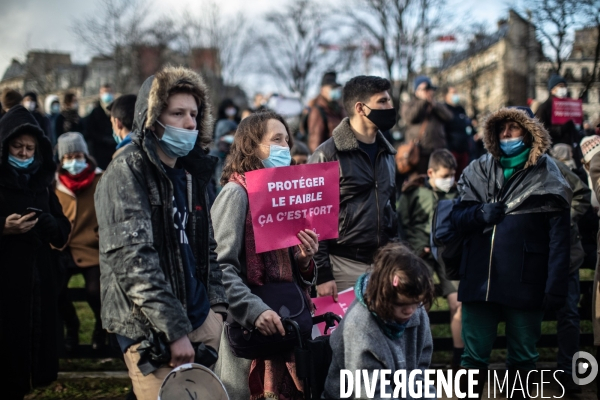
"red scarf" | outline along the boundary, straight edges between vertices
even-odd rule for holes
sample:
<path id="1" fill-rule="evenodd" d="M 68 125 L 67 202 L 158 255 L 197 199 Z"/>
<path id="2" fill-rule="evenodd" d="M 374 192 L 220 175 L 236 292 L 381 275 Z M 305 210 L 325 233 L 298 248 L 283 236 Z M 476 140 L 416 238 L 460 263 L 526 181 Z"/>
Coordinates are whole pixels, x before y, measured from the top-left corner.
<path id="1" fill-rule="evenodd" d="M 74 193 L 76 193 L 88 187 L 92 184 L 94 180 L 96 175 L 94 166 L 88 164 L 88 167 L 83 171 L 76 175 L 72 175 L 68 172 L 62 169 L 59 174 L 59 178 L 60 182 L 66 186 L 70 190 Z"/>
<path id="2" fill-rule="evenodd" d="M 269 398 L 285 400 L 300 400 L 304 398 L 302 392 L 304 384 L 297 378 L 294 352 L 279 355 L 268 360 L 260 359 L 253 360 L 250 369 L 248 380 L 251 395 L 249 399 L 254 400 Z M 292 266 L 288 249 L 283 249 L 257 254 L 255 250 L 255 239 L 250 210 L 248 206 L 245 228 L 245 243 L 247 271 L 246 273 L 248 285 L 263 285 L 270 282 L 293 282 Z M 229 181 L 238 184 L 247 190 L 245 176 L 235 173 L 230 177 Z"/>

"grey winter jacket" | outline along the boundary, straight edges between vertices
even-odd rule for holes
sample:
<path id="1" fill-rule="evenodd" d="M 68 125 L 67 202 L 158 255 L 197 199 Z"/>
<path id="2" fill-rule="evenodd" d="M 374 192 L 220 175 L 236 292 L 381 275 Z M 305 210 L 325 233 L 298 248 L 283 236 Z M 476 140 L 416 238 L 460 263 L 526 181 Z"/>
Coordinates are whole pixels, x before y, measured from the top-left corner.
<path id="1" fill-rule="evenodd" d="M 581 237 L 579 233 L 578 222 L 591 206 L 591 190 L 567 165 L 555 159 L 554 160 L 563 176 L 573 191 L 573 197 L 571 203 L 571 220 L 570 224 L 571 242 L 570 265 L 569 274 L 576 273 L 584 261 L 585 253 L 581 241 Z"/>
<path id="2" fill-rule="evenodd" d="M 340 370 L 345 369 L 352 371 L 361 370 L 368 370 L 371 377 L 374 370 L 390 369 L 392 373 L 391 382 L 386 394 L 393 394 L 393 373 L 398 370 L 406 370 L 408 376 L 412 370 L 418 369 L 422 371 L 430 367 L 433 345 L 428 316 L 424 308 L 418 308 L 409 321 L 403 335 L 398 340 L 393 340 L 387 337 L 379 327 L 373 315 L 356 299 L 350 307 L 338 328 L 331 334 L 330 341 L 333 357 L 325 384 L 323 398 L 332 399 L 340 399 Z M 375 390 L 374 399 L 382 398 L 378 380 Z M 363 384 L 361 390 L 361 396 L 352 398 L 368 398 Z M 435 393 L 432 385 L 427 390 L 431 393 Z M 417 377 L 424 378 L 420 373 Z"/>
<path id="3" fill-rule="evenodd" d="M 215 160 L 207 155 L 202 147 L 209 140 L 211 119 L 207 89 L 199 76 L 181 68 L 167 68 L 160 73 L 146 80 L 140 90 L 136 104 L 136 116 L 132 141 L 110 164 L 99 183 L 95 196 L 96 209 L 99 227 L 102 313 L 103 328 L 134 340 L 144 337 L 151 328 L 164 333 L 168 341 L 176 340 L 193 330 L 186 313 L 186 292 L 184 269 L 173 219 L 173 187 L 165 172 L 157 153 L 157 139 L 147 128 L 153 125 L 167 103 L 169 89 L 182 80 L 192 83 L 204 93 L 197 118 L 200 134 L 192 152 L 179 160 L 187 173 L 189 221 L 185 229 L 196 260 L 197 274 L 206 288 L 211 306 L 215 312 L 226 313 L 227 302 L 215 251 L 216 245 L 209 216 L 206 186 L 212 176 Z"/>

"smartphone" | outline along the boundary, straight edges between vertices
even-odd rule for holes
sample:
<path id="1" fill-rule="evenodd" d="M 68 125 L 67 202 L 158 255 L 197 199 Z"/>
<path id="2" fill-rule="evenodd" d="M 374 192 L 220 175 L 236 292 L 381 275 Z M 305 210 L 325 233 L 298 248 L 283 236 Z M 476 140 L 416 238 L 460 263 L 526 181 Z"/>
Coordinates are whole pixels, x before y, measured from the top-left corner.
<path id="1" fill-rule="evenodd" d="M 32 212 L 36 214 L 33 217 L 28 220 L 31 221 L 32 221 L 38 218 L 43 211 L 41 209 L 30 207 L 28 207 L 23 215 L 26 215 L 32 213 Z"/>

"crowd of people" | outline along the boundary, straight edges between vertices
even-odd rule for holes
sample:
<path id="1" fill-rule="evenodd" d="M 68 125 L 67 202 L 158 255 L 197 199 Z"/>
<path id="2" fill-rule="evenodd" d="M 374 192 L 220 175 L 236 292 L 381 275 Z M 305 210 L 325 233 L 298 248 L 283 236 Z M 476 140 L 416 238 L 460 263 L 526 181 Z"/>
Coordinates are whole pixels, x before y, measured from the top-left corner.
<path id="1" fill-rule="evenodd" d="M 359 75 L 340 85 L 334 71 L 323 75 L 319 96 L 309 102 L 297 132 L 257 94 L 253 108 L 242 110 L 232 99 L 223 100 L 214 114 L 207 86 L 199 74 L 181 67 L 167 67 L 145 81 L 137 95 L 115 95 L 110 85 L 103 85 L 91 114 L 80 118 L 76 93 L 45 97 L 44 115 L 35 93 L 2 92 L 0 126 L 0 248 L 4 277 L 0 294 L 0 356 L 12 363 L 1 379 L 7 399 L 22 399 L 31 388 L 51 383 L 58 376 L 57 315 L 64 324 L 64 349 L 71 354 L 79 347 L 80 323 L 67 288 L 72 275 L 83 274 L 88 302 L 96 318 L 91 343 L 95 350 L 114 344 L 123 356 L 137 399 L 156 399 L 165 377 L 177 366 L 196 361 L 214 369 L 232 399 L 301 399 L 306 388 L 298 377 L 294 353 L 287 343 L 282 311 L 299 304 L 309 324 L 314 307 L 311 296 L 338 298 L 340 291 L 354 290 L 356 298 L 329 340 L 332 356 L 322 398 L 340 398 L 340 370 L 428 369 L 434 348 L 428 314 L 436 296 L 447 298 L 453 343 L 452 369 L 487 370 L 499 322 L 506 321 L 508 376 L 535 369 L 544 311 L 556 310 L 560 380 L 568 394 L 582 390 L 571 380 L 572 357 L 579 349 L 579 268 L 596 268 L 600 178 L 600 130 L 581 130 L 572 122 L 552 124 L 552 100 L 567 97 L 567 81 L 553 75 L 547 85 L 552 96 L 534 112 L 527 106 L 502 107 L 490 113 L 480 126 L 468 117 L 457 89 L 449 86 L 438 92 L 431 79 L 422 75 L 414 80 L 412 98 L 399 110 L 405 127 L 403 145 L 398 146 L 390 132 L 399 122 L 388 79 Z M 297 231 L 299 245 L 257 254 L 245 174 L 256 169 L 339 162 L 339 223 L 337 239 L 321 240 L 312 229 Z M 453 204 L 447 221 L 460 252 L 454 269 L 432 248 L 432 225 L 441 204 Z M 600 346 L 600 299 L 595 295 L 593 309 L 595 345 Z M 252 349 L 243 348 L 238 337 L 255 344 Z M 594 294 L 600 289 L 596 276 Z"/>

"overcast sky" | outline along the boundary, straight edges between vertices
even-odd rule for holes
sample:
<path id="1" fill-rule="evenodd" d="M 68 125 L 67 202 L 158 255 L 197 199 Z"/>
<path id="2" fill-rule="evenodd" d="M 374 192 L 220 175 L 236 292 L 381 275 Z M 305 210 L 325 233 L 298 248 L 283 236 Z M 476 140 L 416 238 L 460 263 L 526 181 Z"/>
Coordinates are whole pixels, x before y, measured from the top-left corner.
<path id="1" fill-rule="evenodd" d="M 71 31 L 72 24 L 98 10 L 96 1 L 92 0 L 0 0 L 0 78 L 13 58 L 23 59 L 28 50 L 34 49 L 63 51 L 71 53 L 72 60 L 76 62 L 87 62 L 90 56 L 83 45 Z M 471 12 L 472 17 L 482 22 L 489 22 L 491 31 L 495 30 L 495 24 L 498 19 L 507 16 L 508 4 L 520 4 L 521 0 L 448 0 L 450 7 L 459 18 Z M 284 0 L 219 0 L 225 14 L 233 14 L 241 10 L 251 18 L 284 3 Z M 177 12 L 200 7 L 202 0 L 154 0 L 158 12 Z M 464 22 L 471 23 L 470 18 Z"/>

